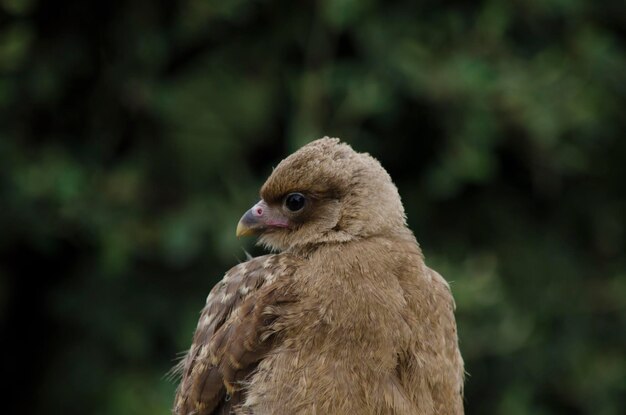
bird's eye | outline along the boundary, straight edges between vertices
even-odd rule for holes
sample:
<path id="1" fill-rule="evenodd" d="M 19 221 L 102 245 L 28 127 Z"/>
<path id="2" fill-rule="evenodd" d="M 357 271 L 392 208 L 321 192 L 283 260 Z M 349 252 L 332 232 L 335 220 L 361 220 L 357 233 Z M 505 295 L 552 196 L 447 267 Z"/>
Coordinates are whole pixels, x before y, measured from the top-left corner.
<path id="1" fill-rule="evenodd" d="M 292 212 L 296 212 L 300 210 L 304 207 L 306 201 L 305 196 L 299 193 L 292 193 L 286 196 L 285 203 L 285 207 Z"/>

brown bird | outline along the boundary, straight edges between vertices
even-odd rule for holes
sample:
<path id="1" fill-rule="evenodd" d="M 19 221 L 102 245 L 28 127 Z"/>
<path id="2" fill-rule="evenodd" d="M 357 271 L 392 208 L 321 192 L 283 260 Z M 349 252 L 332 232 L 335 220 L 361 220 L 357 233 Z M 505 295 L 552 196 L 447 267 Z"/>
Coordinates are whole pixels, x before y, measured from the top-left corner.
<path id="1" fill-rule="evenodd" d="M 190 350 L 178 368 L 182 376 L 173 411 L 177 415 L 199 414 L 462 414 L 463 363 L 458 346 L 453 300 L 448 284 L 439 274 L 426 266 L 419 246 L 407 226 L 404 210 L 396 187 L 380 163 L 368 154 L 358 153 L 337 139 L 323 138 L 306 145 L 278 165 L 261 189 L 261 200 L 243 215 L 237 227 L 237 235 L 260 235 L 260 243 L 279 253 L 253 258 L 232 268 L 210 293 L 200 318 Z"/>

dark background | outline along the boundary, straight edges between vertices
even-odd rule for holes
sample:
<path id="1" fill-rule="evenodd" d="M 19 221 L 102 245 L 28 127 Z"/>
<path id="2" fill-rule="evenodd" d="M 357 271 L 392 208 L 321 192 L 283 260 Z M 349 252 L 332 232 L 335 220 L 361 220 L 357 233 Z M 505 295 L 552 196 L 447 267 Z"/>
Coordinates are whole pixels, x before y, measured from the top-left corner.
<path id="1" fill-rule="evenodd" d="M 460 341 L 467 368 L 466 405 L 467 414 L 623 414 L 626 407 L 626 191 L 626 58 L 624 52 L 626 9 L 624 1 L 539 0 L 421 1 L 330 0 L 326 1 L 78 1 L 0 0 L 0 319 L 2 327 L 2 378 L 12 386 L 6 392 L 1 412 L 27 414 L 168 414 L 176 384 L 163 378 L 179 353 L 187 348 L 206 294 L 226 270 L 245 257 L 242 248 L 261 253 L 250 240 L 237 240 L 233 234 L 238 218 L 257 199 L 258 189 L 275 164 L 302 144 L 324 135 L 337 136 L 378 158 L 394 178 L 405 203 L 410 225 L 422 245 L 429 263 L 450 280 L 456 298 Z"/>

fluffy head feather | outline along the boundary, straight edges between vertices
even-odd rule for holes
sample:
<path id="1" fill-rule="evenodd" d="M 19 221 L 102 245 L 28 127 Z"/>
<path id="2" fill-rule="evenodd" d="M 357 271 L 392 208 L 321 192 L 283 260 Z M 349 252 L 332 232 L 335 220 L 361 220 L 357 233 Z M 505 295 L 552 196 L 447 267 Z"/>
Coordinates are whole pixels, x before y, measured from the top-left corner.
<path id="1" fill-rule="evenodd" d="M 261 189 L 260 195 L 270 208 L 286 210 L 282 206 L 288 194 L 296 192 L 303 194 L 308 200 L 303 210 L 296 214 L 285 212 L 289 217 L 290 227 L 272 229 L 261 234 L 260 243 L 277 250 L 296 250 L 320 243 L 343 242 L 393 231 L 401 231 L 405 226 L 405 213 L 396 187 L 378 161 L 366 153 L 357 153 L 348 145 L 335 138 L 326 137 L 309 143 L 282 161 L 274 170 Z"/>

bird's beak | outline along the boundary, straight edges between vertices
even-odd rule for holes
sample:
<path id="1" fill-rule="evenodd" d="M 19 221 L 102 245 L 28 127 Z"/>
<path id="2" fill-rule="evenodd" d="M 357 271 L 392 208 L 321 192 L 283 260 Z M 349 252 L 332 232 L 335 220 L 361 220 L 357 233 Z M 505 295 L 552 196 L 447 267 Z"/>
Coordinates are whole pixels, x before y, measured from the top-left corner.
<path id="1" fill-rule="evenodd" d="M 236 234 L 237 237 L 246 236 L 257 235 L 268 229 L 275 228 L 284 228 L 288 227 L 288 220 L 280 213 L 269 207 L 265 201 L 261 200 L 245 213 L 241 218 L 237 225 Z"/>

